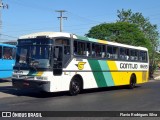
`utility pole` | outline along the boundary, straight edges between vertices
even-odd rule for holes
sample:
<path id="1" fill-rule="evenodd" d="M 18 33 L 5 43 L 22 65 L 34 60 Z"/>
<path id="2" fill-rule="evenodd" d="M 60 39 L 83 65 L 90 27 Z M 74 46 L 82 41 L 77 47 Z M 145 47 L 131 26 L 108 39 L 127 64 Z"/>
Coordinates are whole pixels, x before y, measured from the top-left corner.
<path id="1" fill-rule="evenodd" d="M 1 16 L 2 14 L 2 9 L 7 8 L 8 10 L 8 4 L 3 4 L 2 0 L 0 0 L 0 38 L 1 36 L 2 24 Z"/>
<path id="2" fill-rule="evenodd" d="M 63 17 L 63 13 L 68 11 L 62 10 L 57 10 L 55 11 L 60 13 L 60 17 L 56 17 L 59 19 L 60 19 L 60 32 L 64 31 L 63 30 L 63 19 L 66 19 L 67 21 L 67 17 Z"/>

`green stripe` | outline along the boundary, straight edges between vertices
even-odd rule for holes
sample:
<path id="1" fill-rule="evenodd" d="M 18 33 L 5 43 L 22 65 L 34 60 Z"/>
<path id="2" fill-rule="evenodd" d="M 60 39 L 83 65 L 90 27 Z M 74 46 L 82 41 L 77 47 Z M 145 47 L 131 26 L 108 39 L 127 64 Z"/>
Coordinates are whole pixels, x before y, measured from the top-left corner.
<path id="1" fill-rule="evenodd" d="M 80 36 L 76 35 L 77 39 L 88 41 L 94 42 L 98 42 L 98 39 L 90 38 L 82 36 Z"/>
<path id="2" fill-rule="evenodd" d="M 94 77 L 98 86 L 99 87 L 103 87 L 107 86 L 104 76 L 102 72 L 93 72 Z M 98 61 L 99 60 L 88 60 L 89 63 L 92 70 L 93 71 L 102 71 L 102 70 Z"/>
<path id="3" fill-rule="evenodd" d="M 106 71 L 106 72 L 102 72 L 106 82 L 108 86 L 114 86 L 114 84 L 111 73 L 109 70 L 109 68 L 107 62 L 105 60 L 101 61 L 103 60 L 99 60 L 100 68 L 101 66 L 102 71 Z M 107 70 L 108 70 L 109 71 L 107 71 Z"/>
<path id="4" fill-rule="evenodd" d="M 88 41 L 94 42 L 98 42 L 98 39 L 91 38 L 87 38 L 90 40 Z"/>
<path id="5" fill-rule="evenodd" d="M 90 40 L 86 37 L 82 36 L 81 36 L 76 35 L 77 39 L 88 41 Z"/>
<path id="6" fill-rule="evenodd" d="M 28 76 L 33 76 L 37 75 L 38 72 L 32 71 L 30 70 L 28 74 Z"/>

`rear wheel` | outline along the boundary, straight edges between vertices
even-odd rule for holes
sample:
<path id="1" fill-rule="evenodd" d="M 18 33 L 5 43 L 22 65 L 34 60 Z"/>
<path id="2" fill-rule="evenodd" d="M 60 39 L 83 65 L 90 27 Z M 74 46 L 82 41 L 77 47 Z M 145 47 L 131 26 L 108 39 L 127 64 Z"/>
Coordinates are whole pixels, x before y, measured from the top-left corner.
<path id="1" fill-rule="evenodd" d="M 75 95 L 79 94 L 82 88 L 82 85 L 79 78 L 78 77 L 74 77 L 71 81 L 70 86 L 70 90 L 69 91 L 70 95 L 74 96 Z"/>
<path id="2" fill-rule="evenodd" d="M 130 88 L 131 89 L 135 88 L 136 84 L 136 76 L 134 75 L 132 75 L 130 79 L 129 89 Z"/>

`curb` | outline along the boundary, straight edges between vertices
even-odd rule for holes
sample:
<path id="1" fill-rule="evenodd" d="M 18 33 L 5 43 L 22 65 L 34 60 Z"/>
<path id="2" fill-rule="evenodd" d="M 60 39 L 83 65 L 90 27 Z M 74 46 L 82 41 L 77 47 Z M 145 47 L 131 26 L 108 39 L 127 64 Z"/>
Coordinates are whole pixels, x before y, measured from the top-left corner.
<path id="1" fill-rule="evenodd" d="M 153 79 L 157 80 L 160 80 L 160 76 L 158 76 Z"/>

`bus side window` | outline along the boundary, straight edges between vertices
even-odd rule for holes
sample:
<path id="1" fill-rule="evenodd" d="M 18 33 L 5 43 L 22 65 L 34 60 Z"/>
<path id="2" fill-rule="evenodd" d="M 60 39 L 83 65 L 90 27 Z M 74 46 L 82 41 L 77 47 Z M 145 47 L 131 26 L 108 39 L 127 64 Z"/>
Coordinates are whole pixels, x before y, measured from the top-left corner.
<path id="1" fill-rule="evenodd" d="M 89 43 L 87 43 L 86 56 L 91 56 L 91 44 Z"/>
<path id="2" fill-rule="evenodd" d="M 121 60 L 125 60 L 126 59 L 125 56 L 126 56 L 125 52 L 125 48 L 120 48 L 120 58 Z"/>
<path id="3" fill-rule="evenodd" d="M 124 48 L 120 48 L 120 59 L 123 60 L 129 60 L 129 49 Z"/>
<path id="4" fill-rule="evenodd" d="M 86 56 L 85 46 L 85 42 L 75 41 L 74 42 L 74 55 L 85 56 Z"/>
<path id="5" fill-rule="evenodd" d="M 147 60 L 147 53 L 143 51 L 140 51 L 139 60 L 142 61 L 146 62 Z"/>
<path id="6" fill-rule="evenodd" d="M 13 52 L 13 48 L 8 47 L 4 47 L 3 50 L 3 58 L 6 59 L 13 59 L 13 55 L 12 57 L 13 53 L 12 50 Z"/>
<path id="7" fill-rule="evenodd" d="M 77 51 L 78 47 L 77 46 L 78 42 L 76 41 L 74 41 L 74 49 L 73 47 L 74 51 L 74 55 L 77 55 L 79 53 Z"/>
<path id="8" fill-rule="evenodd" d="M 102 58 L 106 58 L 106 46 L 104 45 L 102 45 L 102 49 L 101 56 Z"/>
<path id="9" fill-rule="evenodd" d="M 131 53 L 130 60 L 135 61 L 139 60 L 138 59 L 138 51 L 136 50 L 131 50 Z"/>
<path id="10" fill-rule="evenodd" d="M 113 59 L 118 59 L 118 47 L 113 47 L 113 57 L 112 55 Z"/>
<path id="11" fill-rule="evenodd" d="M 126 54 L 125 59 L 128 60 L 129 60 L 129 54 L 130 56 L 129 49 L 125 49 L 125 56 Z"/>
<path id="12" fill-rule="evenodd" d="M 97 44 L 95 44 L 95 49 L 96 57 L 101 57 L 101 45 Z"/>
<path id="13" fill-rule="evenodd" d="M 107 46 L 107 58 L 110 59 L 111 59 L 112 53 L 112 47 L 111 46 Z"/>
<path id="14" fill-rule="evenodd" d="M 96 49 L 95 51 L 96 47 L 95 49 L 95 45 L 96 44 L 92 43 L 92 56 L 95 57 L 96 55 Z"/>

